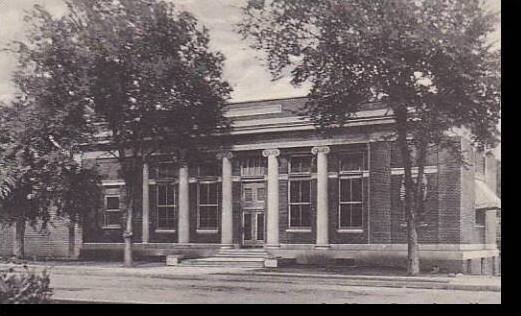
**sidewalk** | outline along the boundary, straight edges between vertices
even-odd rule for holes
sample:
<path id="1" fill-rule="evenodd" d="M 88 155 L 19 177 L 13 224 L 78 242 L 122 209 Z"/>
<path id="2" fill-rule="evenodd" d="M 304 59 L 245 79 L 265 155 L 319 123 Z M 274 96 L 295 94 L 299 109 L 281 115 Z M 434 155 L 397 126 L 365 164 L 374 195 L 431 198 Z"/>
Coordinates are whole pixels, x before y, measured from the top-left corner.
<path id="1" fill-rule="evenodd" d="M 216 267 L 168 267 L 161 263 L 139 263 L 133 268 L 124 268 L 119 262 L 37 262 L 28 264 L 29 269 L 39 271 L 47 268 L 52 274 L 69 275 L 134 277 L 139 278 L 153 278 L 187 280 L 201 280 L 210 279 L 219 280 L 250 279 L 261 280 L 315 279 L 345 285 L 379 287 L 458 290 L 475 291 L 488 291 L 501 292 L 501 278 L 492 276 L 459 275 L 452 277 L 445 275 L 428 274 L 415 277 L 404 276 L 397 273 L 390 275 L 393 271 L 384 271 L 378 275 L 379 269 L 361 268 L 332 269 L 333 271 L 309 267 L 299 267 L 272 269 L 244 268 Z M 0 270 L 12 268 L 16 271 L 22 269 L 22 265 L 10 264 L 0 264 Z"/>

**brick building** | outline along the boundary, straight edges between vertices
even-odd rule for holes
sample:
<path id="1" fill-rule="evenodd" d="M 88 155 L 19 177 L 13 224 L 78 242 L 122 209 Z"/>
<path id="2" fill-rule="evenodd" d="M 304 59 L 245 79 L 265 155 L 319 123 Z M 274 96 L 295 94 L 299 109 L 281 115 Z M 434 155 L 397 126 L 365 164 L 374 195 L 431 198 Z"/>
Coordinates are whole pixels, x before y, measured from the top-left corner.
<path id="1" fill-rule="evenodd" d="M 226 116 L 233 120 L 233 128 L 227 136 L 226 148 L 209 150 L 207 158 L 181 163 L 174 156 L 158 154 L 147 164 L 139 178 L 143 184 L 135 211 L 133 243 L 136 254 L 146 256 L 178 254 L 190 257 L 212 257 L 224 248 L 262 248 L 269 258 L 291 258 L 300 263 L 322 263 L 332 260 L 350 260 L 359 265 L 380 265 L 405 266 L 407 252 L 406 223 L 401 196 L 403 169 L 397 145 L 384 136 L 389 135 L 394 120 L 382 105 L 368 105 L 343 128 L 324 134 L 318 133 L 312 123 L 294 113 L 305 101 L 304 97 L 230 104 Z M 452 136 L 454 142 L 460 145 L 472 167 L 461 166 L 448 151 L 430 149 L 426 171 L 426 212 L 420 219 L 418 227 L 421 268 L 427 272 L 437 265 L 444 271 L 471 273 L 493 273 L 497 271 L 496 214 L 501 202 L 495 193 L 497 164 L 493 155 L 476 153 L 464 136 Z M 124 183 L 119 174 L 119 165 L 108 153 L 98 150 L 88 150 L 78 156 L 84 166 L 98 168 L 103 177 L 105 208 L 89 217 L 82 227 L 67 235 L 75 240 L 73 246 L 66 242 L 69 256 L 107 256 L 122 253 L 122 220 L 124 205 Z M 63 234 L 51 235 L 50 239 L 65 238 Z"/>

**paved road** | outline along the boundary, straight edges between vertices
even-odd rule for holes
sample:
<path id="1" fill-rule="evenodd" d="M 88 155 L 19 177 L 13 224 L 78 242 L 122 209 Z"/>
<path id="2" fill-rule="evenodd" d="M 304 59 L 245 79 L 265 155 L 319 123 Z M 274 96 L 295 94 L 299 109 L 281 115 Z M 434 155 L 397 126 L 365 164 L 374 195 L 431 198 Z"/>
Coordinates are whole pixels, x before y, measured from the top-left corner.
<path id="1" fill-rule="evenodd" d="M 464 303 L 486 303 L 493 304 L 501 302 L 500 292 L 455 291 L 400 288 L 366 287 L 343 285 L 337 280 L 313 280 L 313 284 L 309 280 L 295 278 L 284 280 L 279 278 L 240 276 L 209 276 L 204 279 L 167 279 L 132 277 L 86 276 L 62 275 L 53 273 L 51 285 L 55 288 L 55 299 L 126 302 L 131 303 L 192 303 L 196 304 L 209 303 L 246 303 L 296 303 L 300 304 L 313 303 L 366 304 L 401 303 L 440 304 L 449 303 L 453 304 Z"/>

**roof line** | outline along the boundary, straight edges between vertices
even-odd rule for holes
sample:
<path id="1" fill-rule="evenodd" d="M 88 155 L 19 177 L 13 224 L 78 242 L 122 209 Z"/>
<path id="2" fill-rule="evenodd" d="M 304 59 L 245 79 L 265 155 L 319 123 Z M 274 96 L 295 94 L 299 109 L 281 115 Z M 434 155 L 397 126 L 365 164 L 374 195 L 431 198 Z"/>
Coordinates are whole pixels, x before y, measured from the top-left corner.
<path id="1" fill-rule="evenodd" d="M 253 103 L 267 102 L 272 101 L 276 101 L 281 100 L 281 101 L 285 100 L 300 99 L 308 98 L 307 94 L 306 96 L 287 97 L 283 98 L 279 98 L 259 99 L 254 99 L 245 101 L 231 102 L 227 102 L 227 104 L 232 105 L 240 104 Z"/>

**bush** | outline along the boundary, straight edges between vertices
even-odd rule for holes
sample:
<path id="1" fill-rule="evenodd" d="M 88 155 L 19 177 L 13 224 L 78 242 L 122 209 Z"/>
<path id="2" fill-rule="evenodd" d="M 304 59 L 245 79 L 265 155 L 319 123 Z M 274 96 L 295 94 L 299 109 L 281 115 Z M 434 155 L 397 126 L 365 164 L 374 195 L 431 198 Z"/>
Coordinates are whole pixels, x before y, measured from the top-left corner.
<path id="1" fill-rule="evenodd" d="M 50 278 L 48 273 L 44 270 L 41 275 L 38 275 L 24 266 L 24 271 L 18 272 L 12 269 L 0 271 L 0 304 L 49 304 L 52 294 L 52 290 L 50 287 Z"/>

